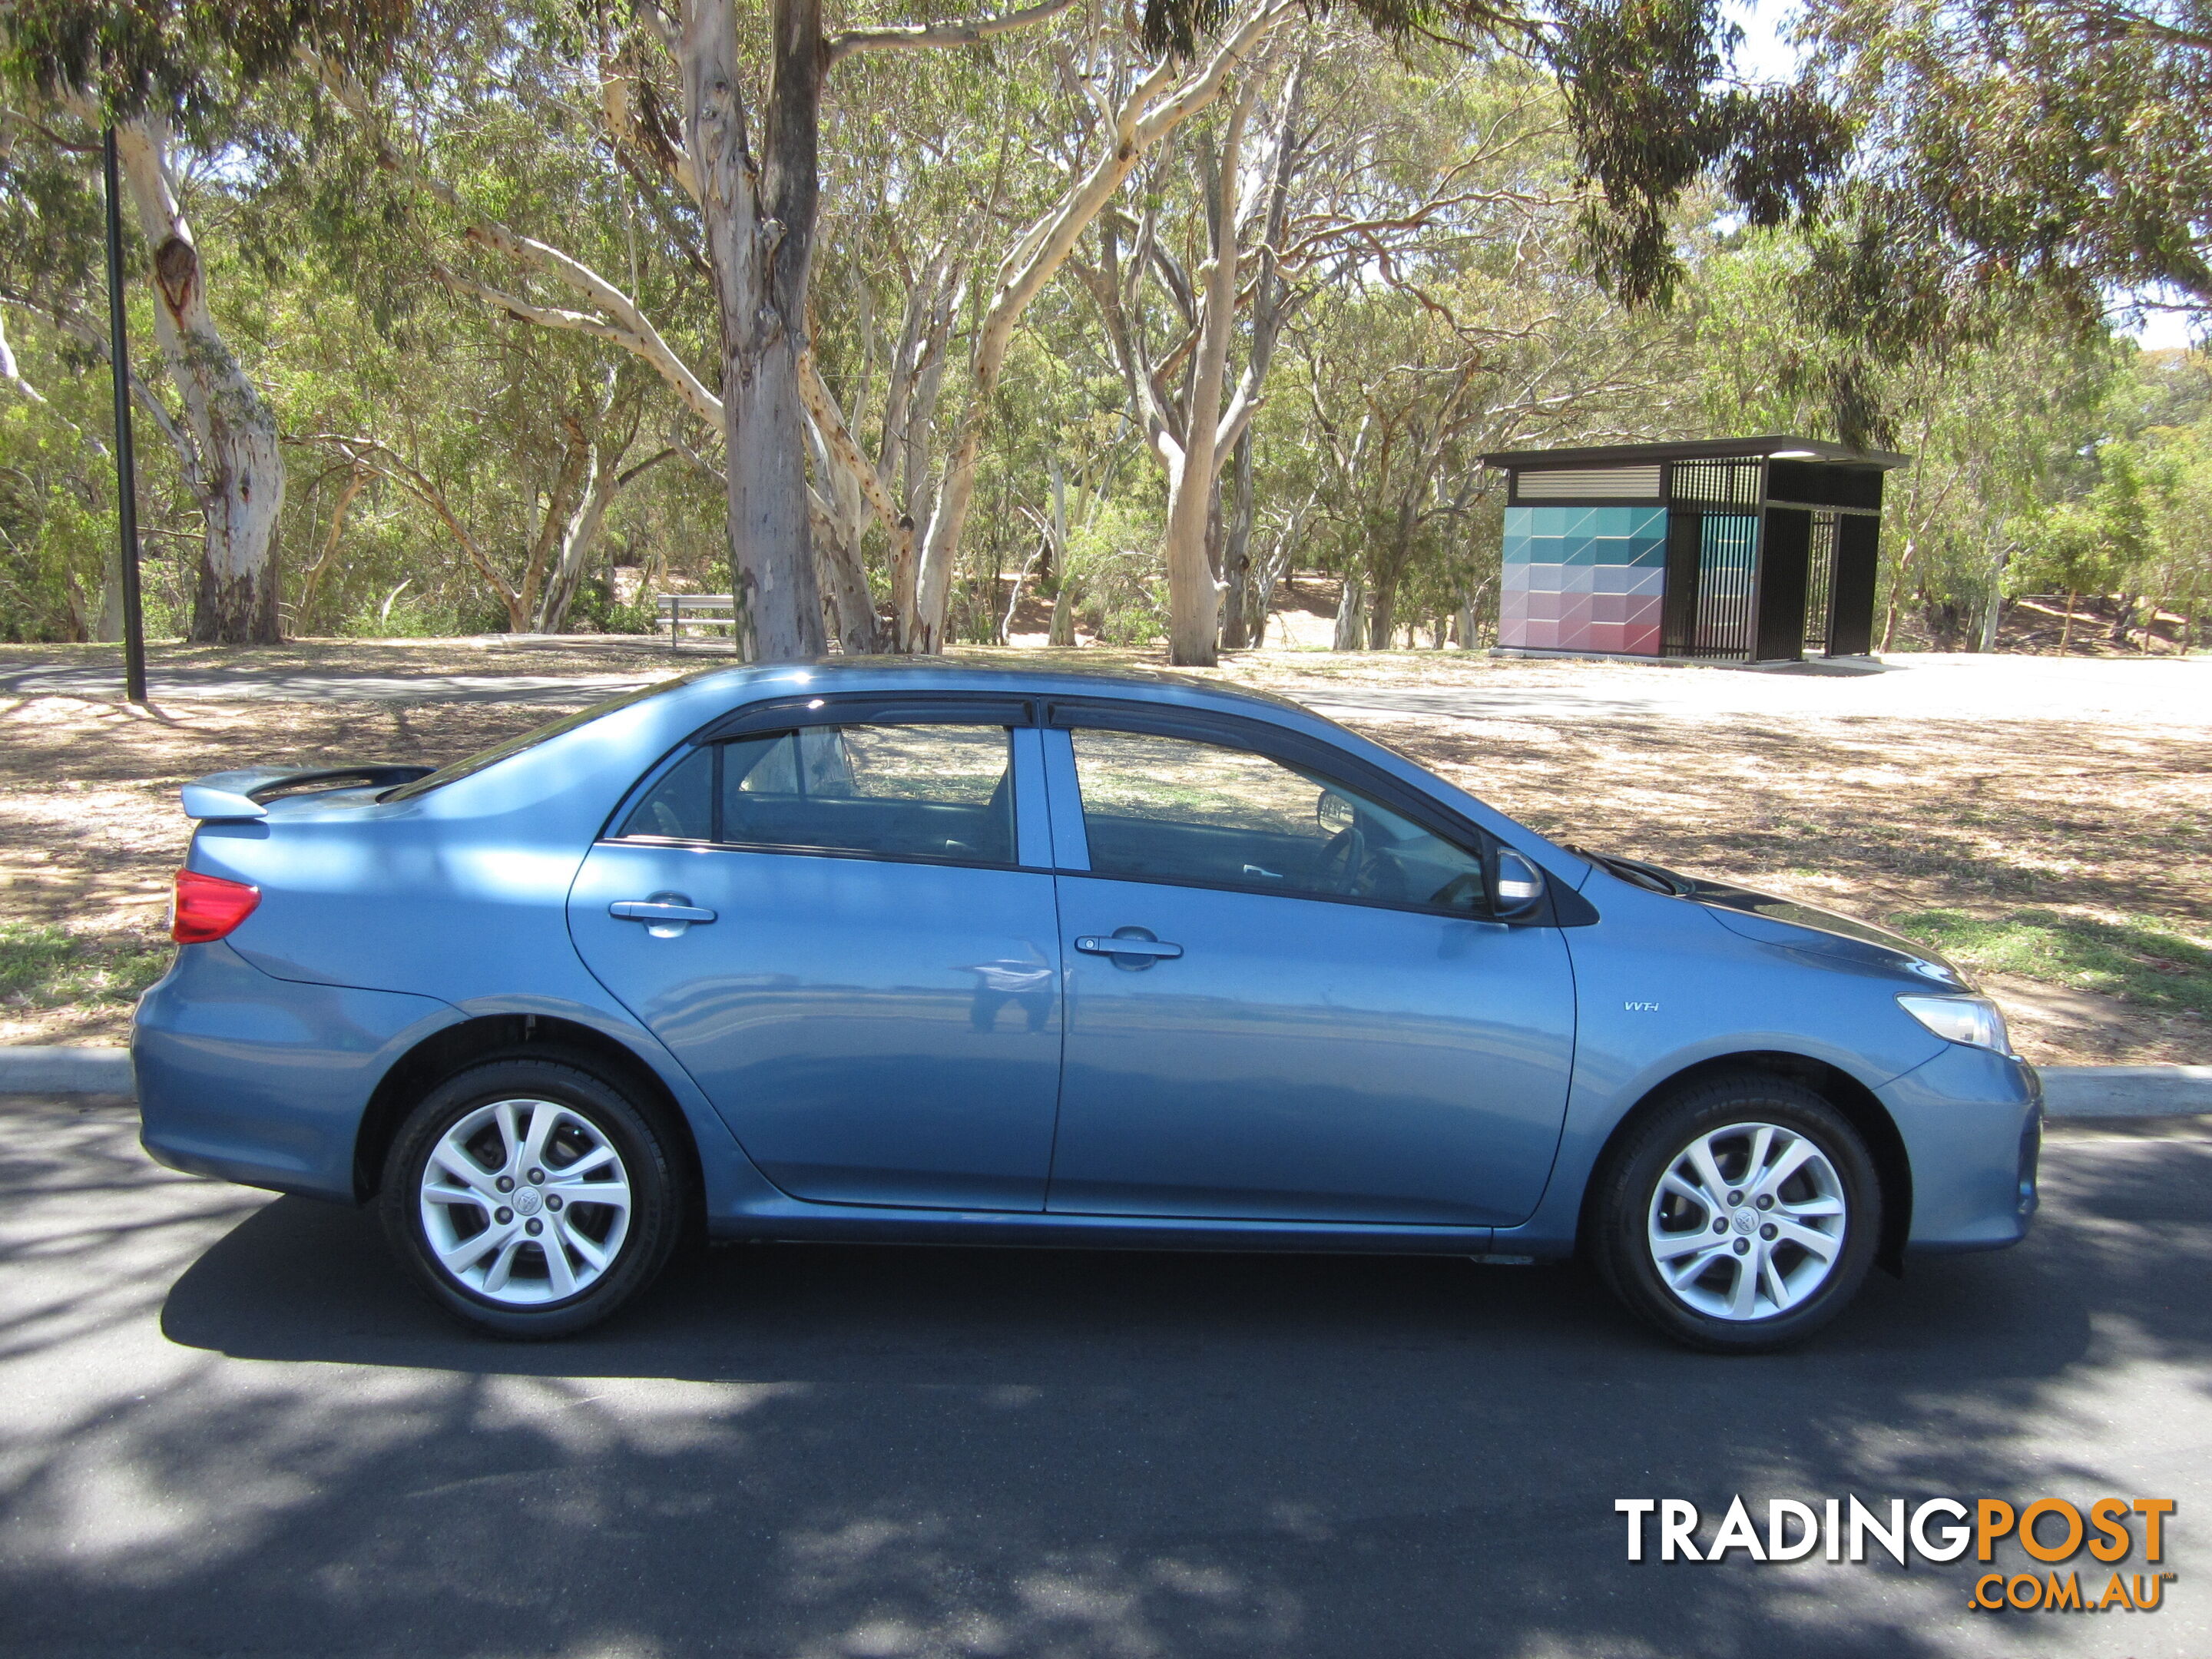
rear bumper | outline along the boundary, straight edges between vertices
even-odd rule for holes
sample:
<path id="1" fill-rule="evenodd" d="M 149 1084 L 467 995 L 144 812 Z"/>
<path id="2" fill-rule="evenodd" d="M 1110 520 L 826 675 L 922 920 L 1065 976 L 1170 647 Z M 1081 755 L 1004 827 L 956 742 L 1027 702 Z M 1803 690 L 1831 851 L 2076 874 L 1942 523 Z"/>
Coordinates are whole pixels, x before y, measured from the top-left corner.
<path id="1" fill-rule="evenodd" d="M 360 1124 L 371 1094 L 392 1063 L 423 1036 L 460 1016 L 435 998 L 279 980 L 250 965 L 225 942 L 182 946 L 171 972 L 140 1000 L 131 1042 L 145 1149 L 156 1161 L 175 1169 L 279 1191 L 350 1200 L 355 1197 L 354 1155 Z"/>
<path id="2" fill-rule="evenodd" d="M 1916 1254 L 1936 1254 L 2004 1248 L 2024 1238 L 2038 1206 L 2038 1166 L 2043 1115 L 2041 1085 L 2033 1067 L 2017 1059 L 1954 1043 L 1938 1056 L 1877 1090 L 1904 1141 L 1912 1180 L 1912 1223 L 1906 1248 Z"/>

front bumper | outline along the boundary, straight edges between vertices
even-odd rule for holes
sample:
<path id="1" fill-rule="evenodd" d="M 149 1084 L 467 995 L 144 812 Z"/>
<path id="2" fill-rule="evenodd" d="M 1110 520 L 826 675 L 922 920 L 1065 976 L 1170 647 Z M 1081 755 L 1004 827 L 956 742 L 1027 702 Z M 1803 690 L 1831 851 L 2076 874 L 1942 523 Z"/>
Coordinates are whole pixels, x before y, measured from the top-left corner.
<path id="1" fill-rule="evenodd" d="M 1916 1253 L 1942 1253 L 2004 1248 L 2024 1238 L 2038 1206 L 2038 1165 L 2043 1117 L 2041 1084 L 2033 1066 L 2014 1057 L 1953 1043 L 1936 1057 L 1876 1090 L 1904 1140 L 1912 1182 L 1912 1222 L 1906 1248 Z"/>

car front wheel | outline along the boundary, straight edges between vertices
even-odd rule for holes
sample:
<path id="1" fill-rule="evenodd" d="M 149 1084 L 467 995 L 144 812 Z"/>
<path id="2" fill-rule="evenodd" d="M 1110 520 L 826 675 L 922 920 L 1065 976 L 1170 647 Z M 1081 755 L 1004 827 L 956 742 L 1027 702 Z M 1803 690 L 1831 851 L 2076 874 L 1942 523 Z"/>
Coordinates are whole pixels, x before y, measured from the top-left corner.
<path id="1" fill-rule="evenodd" d="M 383 1223 L 397 1254 L 432 1298 L 472 1325 L 502 1337 L 529 1340 L 565 1335 L 605 1319 L 651 1284 L 666 1261 L 680 1230 L 681 1190 L 660 1136 L 635 1103 L 603 1079 L 568 1065 L 532 1060 L 494 1060 L 458 1074 L 433 1090 L 406 1121 L 388 1157 L 381 1192 Z"/>
<path id="2" fill-rule="evenodd" d="M 1862 1137 L 1836 1107 L 1810 1090 L 1784 1079 L 1750 1075 L 1713 1079 L 1684 1091 L 1645 1121 L 1610 1164 L 1598 1194 L 1595 1261 L 1611 1287 L 1632 1310 L 1677 1340 L 1712 1352 L 1763 1352 L 1799 1342 L 1839 1315 L 1863 1283 L 1881 1229 L 1881 1193 Z"/>

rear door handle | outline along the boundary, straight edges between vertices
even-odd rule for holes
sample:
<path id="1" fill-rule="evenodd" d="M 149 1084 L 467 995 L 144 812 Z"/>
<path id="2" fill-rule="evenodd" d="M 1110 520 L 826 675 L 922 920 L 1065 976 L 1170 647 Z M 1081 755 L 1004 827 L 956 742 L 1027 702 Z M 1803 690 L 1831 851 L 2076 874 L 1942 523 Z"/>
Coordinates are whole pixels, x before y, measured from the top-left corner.
<path id="1" fill-rule="evenodd" d="M 609 904 L 609 914 L 617 919 L 659 923 L 675 922 L 703 924 L 714 922 L 718 915 L 714 910 L 689 904 L 657 901 L 617 901 Z"/>
<path id="2" fill-rule="evenodd" d="M 1085 936 L 1074 940 L 1076 950 L 1093 954 L 1135 957 L 1164 959 L 1179 958 L 1184 952 L 1180 945 L 1144 938 Z"/>

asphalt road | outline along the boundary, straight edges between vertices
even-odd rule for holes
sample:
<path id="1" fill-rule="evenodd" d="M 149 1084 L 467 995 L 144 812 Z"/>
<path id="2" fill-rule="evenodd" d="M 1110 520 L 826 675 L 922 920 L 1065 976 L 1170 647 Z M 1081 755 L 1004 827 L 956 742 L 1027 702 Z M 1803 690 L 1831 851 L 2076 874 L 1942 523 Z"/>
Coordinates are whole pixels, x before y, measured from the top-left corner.
<path id="1" fill-rule="evenodd" d="M 1837 1328 L 1796 1355 L 1729 1362 L 1674 1351 L 1632 1327 L 1580 1272 L 1423 1261 L 770 1247 L 719 1250 L 611 1327 L 557 1346 L 500 1346 L 461 1334 L 402 1285 L 366 1215 L 167 1175 L 137 1153 L 128 1110 L 16 1097 L 0 1115 L 0 1649 L 9 1654 L 507 1656 L 2205 1656 L 2212 1636 L 2212 1123 L 2067 1127 L 2053 1132 L 2045 1218 L 2027 1246 L 1878 1279 Z M 1972 1565 L 1628 1564 L 1615 1497 L 1689 1497 L 1713 1520 L 1738 1492 L 1762 1515 L 1766 1497 L 2172 1497 L 2165 1606 L 2155 1613 L 1972 1613 Z"/>

